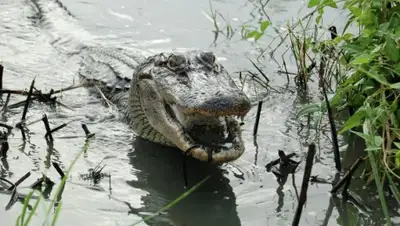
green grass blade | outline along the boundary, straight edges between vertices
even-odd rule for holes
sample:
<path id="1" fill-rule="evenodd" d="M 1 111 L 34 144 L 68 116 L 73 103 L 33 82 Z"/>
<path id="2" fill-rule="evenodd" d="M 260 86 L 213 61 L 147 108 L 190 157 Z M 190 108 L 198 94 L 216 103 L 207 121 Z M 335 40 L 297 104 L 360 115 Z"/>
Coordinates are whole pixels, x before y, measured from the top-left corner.
<path id="1" fill-rule="evenodd" d="M 29 202 L 32 196 L 34 191 L 30 191 L 32 192 L 29 192 L 27 196 L 26 196 L 24 200 L 24 204 L 21 215 L 20 216 L 21 218 L 20 225 L 24 225 L 24 220 L 26 213 L 27 208 L 29 204 Z"/>
<path id="2" fill-rule="evenodd" d="M 23 225 L 26 226 L 29 224 L 29 223 L 32 217 L 35 213 L 41 200 L 42 196 L 43 195 L 39 195 L 35 203 L 33 208 L 30 213 L 27 219 L 25 224 Z"/>
<path id="3" fill-rule="evenodd" d="M 16 224 L 14 225 L 19 226 L 20 226 L 21 216 L 21 215 L 17 217 Z"/>
<path id="4" fill-rule="evenodd" d="M 373 151 L 368 151 L 368 153 L 372 169 L 374 177 L 378 192 L 383 212 L 387 222 L 387 225 L 390 226 L 392 225 L 389 214 L 388 209 L 388 207 L 385 199 L 384 194 L 382 187 L 381 180 L 379 175 L 379 171 L 376 163 L 375 154 Z"/>
<path id="5" fill-rule="evenodd" d="M 195 185 L 187 191 L 182 194 L 176 199 L 174 200 L 170 203 L 162 208 L 153 215 L 152 216 L 148 216 L 137 222 L 132 225 L 133 226 L 138 224 L 144 221 L 147 221 L 153 218 L 158 215 L 162 212 L 172 207 L 189 195 L 194 191 L 207 180 L 208 180 L 210 176 L 208 176 L 202 180 Z"/>
<path id="6" fill-rule="evenodd" d="M 53 217 L 53 220 L 51 225 L 54 226 L 56 225 L 57 220 L 59 216 L 59 213 L 61 209 L 61 204 L 62 206 L 61 202 L 57 207 L 56 211 Z"/>
<path id="7" fill-rule="evenodd" d="M 64 188 L 66 181 L 70 172 L 77 161 L 81 155 L 87 151 L 89 147 L 89 141 L 92 139 L 87 139 L 89 140 L 86 140 L 85 144 L 82 149 L 77 155 L 70 165 L 65 173 L 64 177 L 59 185 L 50 205 L 47 211 L 46 218 L 46 226 L 47 224 L 47 220 L 51 210 L 55 203 L 57 199 L 57 197 Z M 94 138 L 93 136 L 92 138 Z M 57 210 L 56 211 L 57 213 Z"/>
<path id="8" fill-rule="evenodd" d="M 398 203 L 400 204 L 400 193 L 397 187 L 392 178 L 392 176 L 390 172 L 385 168 L 385 171 L 390 183 L 389 186 L 393 194 L 393 195 Z"/>

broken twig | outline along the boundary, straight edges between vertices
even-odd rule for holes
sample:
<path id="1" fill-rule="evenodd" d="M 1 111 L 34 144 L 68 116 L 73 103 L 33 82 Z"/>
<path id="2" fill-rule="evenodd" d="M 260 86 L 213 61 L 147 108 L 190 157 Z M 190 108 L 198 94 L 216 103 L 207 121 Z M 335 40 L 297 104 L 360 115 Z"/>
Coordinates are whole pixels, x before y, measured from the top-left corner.
<path id="1" fill-rule="evenodd" d="M 255 136 L 257 134 L 259 122 L 261 112 L 263 101 L 259 101 L 257 111 L 256 120 L 253 131 L 253 136 Z"/>
<path id="2" fill-rule="evenodd" d="M 332 188 L 331 193 L 335 193 L 342 187 L 344 183 L 350 180 L 351 180 L 351 178 L 356 169 L 357 169 L 363 160 L 363 158 L 361 157 L 356 160 L 356 161 L 350 168 L 346 173 L 342 179 Z"/>
<path id="3" fill-rule="evenodd" d="M 299 225 L 299 223 L 303 207 L 307 199 L 307 192 L 310 178 L 313 164 L 314 157 L 316 150 L 315 143 L 314 145 L 313 143 L 309 145 L 308 154 L 307 156 L 303 179 L 300 195 L 298 205 L 293 221 L 292 225 L 295 226 Z"/>

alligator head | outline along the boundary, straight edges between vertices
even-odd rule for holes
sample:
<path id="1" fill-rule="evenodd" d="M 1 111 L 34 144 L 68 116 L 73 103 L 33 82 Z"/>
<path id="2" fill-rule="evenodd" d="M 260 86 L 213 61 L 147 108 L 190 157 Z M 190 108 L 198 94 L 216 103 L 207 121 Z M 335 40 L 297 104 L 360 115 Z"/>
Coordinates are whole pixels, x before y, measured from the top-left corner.
<path id="1" fill-rule="evenodd" d="M 142 137 L 149 140 L 178 148 L 187 154 L 202 161 L 206 161 L 219 163 L 232 161 L 240 157 L 244 151 L 244 146 L 241 135 L 241 130 L 237 118 L 245 116 L 251 108 L 249 99 L 236 85 L 226 70 L 220 63 L 216 62 L 216 58 L 213 53 L 209 52 L 190 51 L 185 53 L 162 53 L 151 57 L 137 69 L 133 76 L 129 96 L 128 104 L 134 130 Z"/>

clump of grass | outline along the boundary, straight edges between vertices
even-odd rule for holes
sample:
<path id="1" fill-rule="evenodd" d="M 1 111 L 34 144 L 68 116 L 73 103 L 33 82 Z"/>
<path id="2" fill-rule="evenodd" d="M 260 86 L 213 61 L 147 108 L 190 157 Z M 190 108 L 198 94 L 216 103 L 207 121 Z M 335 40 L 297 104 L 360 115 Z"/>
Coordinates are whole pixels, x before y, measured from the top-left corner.
<path id="1" fill-rule="evenodd" d="M 60 200 L 61 202 L 61 197 L 66 184 L 66 180 L 76 162 L 82 154 L 88 150 L 89 146 L 90 140 L 86 140 L 85 144 L 82 149 L 76 156 L 70 165 L 65 173 L 62 173 L 61 182 L 58 186 L 57 190 L 53 197 L 46 213 L 45 219 L 42 225 L 56 225 L 60 212 L 62 206 Z M 17 217 L 16 221 L 16 225 L 21 226 L 26 226 L 31 225 L 31 221 L 34 214 L 37 214 L 37 208 L 40 202 L 44 199 L 43 195 L 41 191 L 34 188 L 25 198 L 22 208 L 21 214 Z M 34 193 L 36 193 L 38 197 L 35 201 L 32 208 L 29 213 L 27 210 L 30 205 L 31 198 Z M 54 213 L 50 220 L 50 213 L 53 208 L 55 208 Z"/>
<path id="2" fill-rule="evenodd" d="M 375 180 L 383 211 L 389 226 L 391 223 L 386 198 L 383 192 L 385 188 L 397 196 L 399 193 L 397 184 L 400 180 L 400 132 L 399 127 L 400 113 L 398 105 L 400 82 L 400 3 L 393 1 L 354 1 L 344 1 L 343 8 L 349 12 L 349 20 L 342 34 L 338 34 L 336 38 L 326 46 L 340 51 L 339 58 L 336 63 L 342 67 L 337 76 L 336 92 L 329 104 L 340 113 L 349 109 L 354 113 L 349 115 L 339 133 L 340 134 L 350 131 L 365 140 L 367 156 L 369 161 L 365 168 L 364 175 Z M 348 26 L 354 22 L 359 28 L 358 35 L 346 32 Z M 309 0 L 309 7 L 318 7 L 327 1 Z"/>

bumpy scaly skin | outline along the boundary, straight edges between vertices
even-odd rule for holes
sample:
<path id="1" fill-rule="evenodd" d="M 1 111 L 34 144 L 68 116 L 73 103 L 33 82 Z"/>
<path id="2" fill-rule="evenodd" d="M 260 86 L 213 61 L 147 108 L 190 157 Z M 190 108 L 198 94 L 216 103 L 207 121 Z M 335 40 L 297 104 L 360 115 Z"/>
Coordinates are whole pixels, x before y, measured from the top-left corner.
<path id="1" fill-rule="evenodd" d="M 215 61 L 215 57 L 211 52 L 189 51 L 185 53 L 161 53 L 148 58 L 137 65 L 131 79 L 123 78 L 114 72 L 110 65 L 105 66 L 110 73 L 115 75 L 114 83 L 107 83 L 98 78 L 90 79 L 87 74 L 98 73 L 100 69 L 94 71 L 88 70 L 81 72 L 87 82 L 95 82 L 107 98 L 117 105 L 127 121 L 138 135 L 143 138 L 161 144 L 176 147 L 190 155 L 202 161 L 206 161 L 220 163 L 232 161 L 240 157 L 245 152 L 239 124 L 235 119 L 236 116 L 245 116 L 250 109 L 250 101 L 246 96 L 236 85 L 225 69 Z M 88 56 L 86 64 L 90 65 L 97 61 Z"/>

